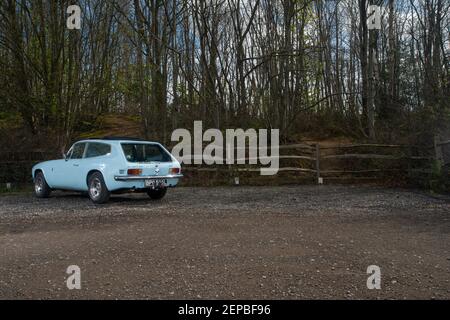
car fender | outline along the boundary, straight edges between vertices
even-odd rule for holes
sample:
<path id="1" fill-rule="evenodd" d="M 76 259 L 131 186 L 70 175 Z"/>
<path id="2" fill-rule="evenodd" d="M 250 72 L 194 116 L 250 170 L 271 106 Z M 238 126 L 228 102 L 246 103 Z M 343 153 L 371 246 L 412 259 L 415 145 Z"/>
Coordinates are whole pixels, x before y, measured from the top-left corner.
<path id="1" fill-rule="evenodd" d="M 32 167 L 32 178 L 34 182 L 34 180 L 36 175 L 36 171 L 38 170 L 42 171 L 43 174 L 46 181 L 50 188 L 54 187 L 53 186 L 53 182 L 50 175 L 51 167 L 51 162 L 54 160 L 50 161 L 41 162 L 37 164 Z"/>
<path id="2" fill-rule="evenodd" d="M 90 173 L 94 171 L 99 171 L 102 175 L 107 188 L 111 191 L 117 189 L 117 183 L 114 179 L 114 176 L 118 174 L 119 168 L 124 167 L 123 162 L 120 158 L 116 156 L 115 157 L 109 156 L 102 159 L 100 158 L 95 161 L 90 163 L 86 168 L 86 189 L 88 185 L 87 180 Z"/>
<path id="3" fill-rule="evenodd" d="M 86 191 L 88 187 L 88 179 L 90 175 L 94 172 L 99 172 L 101 173 L 108 188 L 109 189 L 107 181 L 108 179 L 108 175 L 107 167 L 105 164 L 99 164 L 95 165 L 90 165 L 90 166 L 85 168 L 85 174 L 84 174 L 86 178 Z"/>

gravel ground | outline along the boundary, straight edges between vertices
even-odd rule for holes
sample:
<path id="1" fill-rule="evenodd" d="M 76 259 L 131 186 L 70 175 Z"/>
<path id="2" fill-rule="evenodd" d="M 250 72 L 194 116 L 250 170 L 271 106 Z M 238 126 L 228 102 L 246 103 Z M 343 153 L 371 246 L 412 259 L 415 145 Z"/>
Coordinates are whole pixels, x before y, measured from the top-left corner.
<path id="1" fill-rule="evenodd" d="M 30 194 L 0 196 L 0 299 L 25 299 L 32 298 L 55 299 L 97 298 L 104 299 L 199 299 L 320 299 L 406 299 L 450 299 L 450 197 L 433 198 L 418 191 L 357 186 L 288 186 L 283 187 L 250 187 L 180 188 L 170 190 L 162 201 L 153 201 L 141 194 L 113 196 L 108 204 L 94 207 L 86 197 L 71 193 L 54 193 L 50 199 L 36 199 Z M 68 290 L 66 286 L 66 270 L 69 265 L 78 265 L 81 269 L 81 290 Z M 367 290 L 367 268 L 370 264 L 381 267 L 381 290 Z"/>

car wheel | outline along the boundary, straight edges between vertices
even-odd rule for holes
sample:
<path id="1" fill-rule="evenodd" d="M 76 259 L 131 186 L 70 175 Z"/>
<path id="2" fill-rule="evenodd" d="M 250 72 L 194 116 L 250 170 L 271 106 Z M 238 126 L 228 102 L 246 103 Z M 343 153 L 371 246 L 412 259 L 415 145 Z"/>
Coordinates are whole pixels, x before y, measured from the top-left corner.
<path id="1" fill-rule="evenodd" d="M 101 204 L 106 202 L 109 200 L 110 194 L 109 190 L 108 190 L 103 178 L 102 174 L 98 172 L 95 172 L 89 176 L 88 183 L 88 193 L 91 200 L 96 204 Z"/>
<path id="2" fill-rule="evenodd" d="M 152 189 L 147 191 L 147 193 L 151 199 L 157 200 L 162 199 L 165 195 L 167 191 L 167 188 L 163 188 L 159 189 Z"/>
<path id="3" fill-rule="evenodd" d="M 42 172 L 37 172 L 35 176 L 34 182 L 35 194 L 38 198 L 45 198 L 49 197 L 51 192 L 51 188 L 48 185 Z"/>

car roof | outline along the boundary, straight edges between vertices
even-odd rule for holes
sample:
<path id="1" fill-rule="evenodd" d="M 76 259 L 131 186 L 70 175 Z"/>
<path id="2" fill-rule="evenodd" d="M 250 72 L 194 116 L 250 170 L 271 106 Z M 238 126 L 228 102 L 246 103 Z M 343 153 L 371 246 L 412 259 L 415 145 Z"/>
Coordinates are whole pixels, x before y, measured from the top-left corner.
<path id="1" fill-rule="evenodd" d="M 103 140 L 113 140 L 115 141 L 119 140 L 136 141 L 146 141 L 146 140 L 139 138 L 134 137 L 118 136 L 106 136 L 102 138 L 98 138 L 96 139 Z"/>
<path id="2" fill-rule="evenodd" d="M 111 143 L 109 142 L 120 143 L 126 142 L 145 143 L 159 143 L 152 141 L 144 140 L 140 138 L 126 137 L 114 137 L 106 136 L 108 137 L 100 138 L 92 138 L 81 140 L 74 143 L 81 142 L 101 142 L 105 143 L 106 142 Z"/>

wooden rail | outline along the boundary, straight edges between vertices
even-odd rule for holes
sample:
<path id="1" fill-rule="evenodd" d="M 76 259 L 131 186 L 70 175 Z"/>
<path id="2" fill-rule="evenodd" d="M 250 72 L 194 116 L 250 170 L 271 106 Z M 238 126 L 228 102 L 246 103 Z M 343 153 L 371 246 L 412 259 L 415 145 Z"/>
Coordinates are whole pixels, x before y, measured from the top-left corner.
<path id="1" fill-rule="evenodd" d="M 397 160 L 405 159 L 416 160 L 429 160 L 433 158 L 431 157 L 417 156 L 408 156 L 404 155 L 400 156 L 396 156 L 381 154 L 339 154 L 335 155 L 326 155 L 321 157 L 321 159 L 347 159 L 351 158 L 362 159 L 376 159 Z"/>
<path id="2" fill-rule="evenodd" d="M 325 146 L 321 147 L 322 150 L 333 149 L 358 148 L 364 147 L 375 148 L 424 148 L 420 146 L 411 145 L 397 144 L 345 144 L 343 145 L 329 146 Z"/>
<path id="3" fill-rule="evenodd" d="M 448 145 L 450 144 L 450 140 L 445 140 L 447 141 L 441 141 L 437 142 L 438 147 L 439 146 Z"/>

